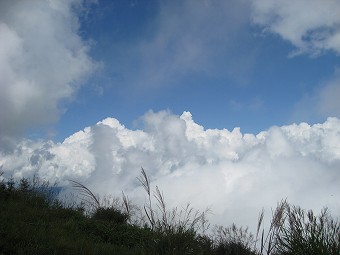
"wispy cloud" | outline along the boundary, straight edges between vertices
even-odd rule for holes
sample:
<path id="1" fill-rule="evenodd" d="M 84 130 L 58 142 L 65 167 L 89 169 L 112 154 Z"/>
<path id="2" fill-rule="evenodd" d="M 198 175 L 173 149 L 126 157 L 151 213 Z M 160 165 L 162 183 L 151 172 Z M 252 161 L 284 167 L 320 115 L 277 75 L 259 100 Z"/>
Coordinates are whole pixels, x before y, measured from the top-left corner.
<path id="1" fill-rule="evenodd" d="M 207 129 L 194 122 L 190 113 L 185 111 L 180 117 L 164 111 L 146 113 L 142 118 L 144 125 L 143 130 L 131 130 L 126 128 L 115 119 L 108 118 L 69 137 L 63 143 L 22 141 L 13 154 L 1 154 L 0 166 L 7 176 L 12 174 L 16 177 L 30 176 L 34 173 L 50 180 L 57 179 L 63 184 L 66 179 L 74 179 L 84 183 L 96 192 L 103 194 L 120 194 L 121 189 L 132 198 L 140 197 L 142 190 L 136 178 L 139 174 L 141 165 L 147 170 L 153 186 L 158 185 L 163 190 L 171 206 L 190 202 L 194 207 L 203 209 L 209 205 L 213 211 L 212 221 L 230 225 L 234 221 L 240 224 L 256 224 L 257 213 L 264 207 L 268 212 L 270 207 L 274 207 L 278 201 L 285 198 L 304 207 L 318 210 L 327 205 L 336 216 L 340 216 L 339 189 L 340 174 L 338 170 L 340 165 L 340 119 L 330 118 L 324 123 L 311 126 L 305 123 L 271 128 L 258 134 L 241 134 L 239 127 L 232 130 Z"/>
<path id="2" fill-rule="evenodd" d="M 159 11 L 149 25 L 150 29 L 149 33 L 133 44 L 129 44 L 127 49 L 119 49 L 125 52 L 117 68 L 124 68 L 120 73 L 125 73 L 126 84 L 133 84 L 137 87 L 149 88 L 179 85 L 185 85 L 185 79 L 192 75 L 199 77 L 228 77 L 241 82 L 246 82 L 247 73 L 251 67 L 254 60 L 254 54 L 246 42 L 250 36 L 244 30 L 249 24 L 249 6 L 242 1 L 221 1 L 187 0 L 179 1 L 160 1 Z"/>
<path id="3" fill-rule="evenodd" d="M 330 116 L 340 117 L 340 104 L 339 100 L 340 90 L 340 70 L 336 69 L 335 73 L 330 79 L 319 86 L 313 91 L 306 93 L 296 105 L 293 114 L 293 118 L 298 119 L 302 118 L 307 119 L 311 118 L 312 116 L 325 119 Z"/>
<path id="4" fill-rule="evenodd" d="M 340 53 L 340 5 L 338 0 L 328 0 L 324 1 L 314 0 L 302 0 L 290 1 L 280 0 L 276 1 L 272 0 L 260 0 L 258 1 L 252 1 L 253 10 L 252 12 L 253 22 L 264 27 L 264 30 L 278 35 L 294 45 L 297 49 L 290 55 L 303 54 L 308 54 L 316 56 L 328 50 L 332 51 L 339 55 Z"/>

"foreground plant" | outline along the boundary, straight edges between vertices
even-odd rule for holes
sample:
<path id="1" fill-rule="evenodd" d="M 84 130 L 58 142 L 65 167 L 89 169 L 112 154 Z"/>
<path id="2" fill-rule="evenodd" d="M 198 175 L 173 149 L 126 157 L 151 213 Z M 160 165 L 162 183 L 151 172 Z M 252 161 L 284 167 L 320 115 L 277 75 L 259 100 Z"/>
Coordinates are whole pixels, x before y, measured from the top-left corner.
<path id="1" fill-rule="evenodd" d="M 188 204 L 183 208 L 179 209 L 176 207 L 172 209 L 168 209 L 165 200 L 164 195 L 160 190 L 157 185 L 155 190 L 152 195 L 150 181 L 144 169 L 142 168 L 140 177 L 136 179 L 138 179 L 147 193 L 148 201 L 144 206 L 144 210 L 148 220 L 148 222 L 153 230 L 166 231 L 171 231 L 173 232 L 177 230 L 186 231 L 194 231 L 201 230 L 201 232 L 205 232 L 208 227 L 207 214 L 211 211 L 208 209 L 202 212 L 195 210 Z M 151 198 L 154 198 L 156 202 L 156 209 L 154 205 Z"/>
<path id="2" fill-rule="evenodd" d="M 339 221 L 333 219 L 327 209 L 322 210 L 319 216 L 310 211 L 306 211 L 296 206 L 289 205 L 286 200 L 281 201 L 274 212 L 269 227 L 266 231 L 263 226 L 264 212 L 260 213 L 256 235 L 252 235 L 247 228 L 239 228 L 234 225 L 227 227 L 219 226 L 213 228 L 211 234 L 204 234 L 209 225 L 206 216 L 208 211 L 201 212 L 193 209 L 189 204 L 183 208 L 169 208 L 161 191 L 157 186 L 152 192 L 151 183 L 143 168 L 139 179 L 147 194 L 146 204 L 137 212 L 144 214 L 137 215 L 137 220 L 131 220 L 138 206 L 133 206 L 123 192 L 123 199 L 106 197 L 102 199 L 81 183 L 74 181 L 70 181 L 81 197 L 80 205 L 75 202 L 68 205 L 58 199 L 56 193 L 61 189 L 37 178 L 16 181 L 11 178 L 5 179 L 0 171 L 0 254 L 101 254 L 180 255 L 324 255 L 340 255 L 340 230 Z"/>
<path id="3" fill-rule="evenodd" d="M 230 255 L 234 254 L 241 255 L 258 255 L 257 251 L 252 247 L 255 241 L 253 234 L 248 231 L 248 228 L 237 227 L 234 223 L 233 225 L 229 227 L 217 226 L 213 229 L 213 233 L 212 237 L 214 245 L 214 248 L 217 254 Z"/>
<path id="4" fill-rule="evenodd" d="M 340 255 L 340 223 L 332 218 L 326 207 L 319 215 L 315 215 L 312 210 L 306 211 L 297 206 L 291 205 L 285 200 L 280 202 L 276 209 L 271 222 L 269 230 L 266 236 L 264 234 L 264 230 L 263 228 L 260 244 L 260 248 L 259 252 L 262 254 L 271 255 Z M 263 211 L 260 215 L 258 229 L 257 233 L 259 233 L 259 229 L 263 219 Z"/>
<path id="5" fill-rule="evenodd" d="M 149 227 L 155 235 L 156 239 L 153 240 L 154 244 L 148 251 L 149 253 L 154 254 L 211 254 L 212 248 L 212 241 L 207 236 L 198 234 L 199 232 L 204 233 L 208 227 L 207 214 L 209 213 L 209 209 L 202 212 L 195 210 L 188 204 L 184 207 L 179 209 L 178 207 L 168 209 L 165 199 L 163 194 L 157 186 L 154 192 L 152 192 L 150 180 L 143 168 L 142 168 L 140 177 L 137 178 L 147 193 L 147 201 L 143 207 L 147 220 L 144 224 Z"/>
<path id="6" fill-rule="evenodd" d="M 121 207 L 119 207 L 116 199 L 111 200 L 106 197 L 102 203 L 99 198 L 89 189 L 85 186 L 77 181 L 69 180 L 72 184 L 73 188 L 77 190 L 81 196 L 82 203 L 88 207 L 90 207 L 91 212 L 92 210 L 91 216 L 93 219 L 98 220 L 108 221 L 118 223 L 127 223 L 129 216 L 130 209 L 129 208 L 129 203 L 123 192 L 123 204 L 126 208 L 126 212 L 123 212 Z"/>
<path id="7" fill-rule="evenodd" d="M 288 255 L 293 254 L 326 255 L 340 255 L 340 223 L 333 220 L 327 209 L 323 209 L 318 217 L 310 210 L 306 212 L 299 207 L 287 205 L 285 212 L 285 221 L 283 226 L 281 227 L 276 240 L 276 252 L 280 254 L 284 254 Z"/>

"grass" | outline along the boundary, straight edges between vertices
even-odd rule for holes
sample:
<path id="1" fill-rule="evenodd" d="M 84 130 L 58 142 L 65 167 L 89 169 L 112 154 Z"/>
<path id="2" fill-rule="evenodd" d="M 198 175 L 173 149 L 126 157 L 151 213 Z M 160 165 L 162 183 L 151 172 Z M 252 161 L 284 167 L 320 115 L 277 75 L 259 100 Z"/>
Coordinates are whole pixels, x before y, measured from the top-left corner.
<path id="1" fill-rule="evenodd" d="M 285 255 L 340 255 L 340 222 L 334 219 L 325 207 L 318 216 L 311 210 L 306 211 L 297 206 L 290 205 L 285 199 L 278 204 L 271 221 L 269 229 L 266 235 L 263 228 L 260 241 L 255 244 L 260 244 L 259 252 L 260 254 Z M 256 237 L 258 239 L 261 226 L 263 219 L 263 211 L 259 218 L 259 222 Z"/>
<path id="2" fill-rule="evenodd" d="M 201 212 L 193 209 L 189 204 L 183 208 L 168 208 L 164 195 L 158 187 L 153 191 L 146 173 L 143 168 L 141 174 L 138 179 L 146 192 L 146 204 L 141 208 L 132 204 L 123 192 L 122 199 L 108 197 L 101 199 L 81 183 L 74 181 L 70 181 L 74 189 L 81 198 L 80 202 L 66 203 L 58 198 L 58 190 L 55 184 L 51 184 L 38 178 L 17 180 L 9 179 L 0 181 L 0 255 L 11 254 L 131 254 L 198 255 L 258 255 L 262 254 L 281 255 L 299 254 L 318 255 L 340 255 L 340 226 L 338 221 L 332 218 L 329 212 L 325 209 L 317 216 L 311 211 L 306 211 L 285 201 L 281 201 L 274 212 L 269 228 L 266 232 L 263 226 L 264 215 L 260 213 L 257 231 L 255 235 L 249 232 L 247 228 L 240 228 L 234 225 L 228 227 L 214 226 L 208 235 L 206 230 L 210 227 L 207 218 L 209 210 Z"/>

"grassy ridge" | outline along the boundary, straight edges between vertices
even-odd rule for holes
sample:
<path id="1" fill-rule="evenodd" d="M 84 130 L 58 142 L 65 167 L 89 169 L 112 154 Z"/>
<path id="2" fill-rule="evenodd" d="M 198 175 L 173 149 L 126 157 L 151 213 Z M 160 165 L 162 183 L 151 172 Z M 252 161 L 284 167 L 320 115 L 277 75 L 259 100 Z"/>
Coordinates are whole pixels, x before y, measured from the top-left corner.
<path id="1" fill-rule="evenodd" d="M 103 202 L 84 186 L 77 182 L 73 182 L 73 186 L 82 197 L 82 203 L 66 204 L 57 198 L 55 188 L 48 183 L 35 178 L 33 180 L 23 179 L 18 182 L 12 180 L 0 181 L 0 254 L 141 254 L 188 255 L 192 254 L 227 255 L 257 255 L 261 254 L 284 255 L 296 254 L 321 255 L 340 255 L 340 226 L 338 221 L 334 220 L 326 210 L 316 217 L 311 210 L 307 212 L 298 207 L 289 205 L 286 201 L 282 201 L 277 207 L 270 225 L 270 229 L 266 234 L 262 228 L 263 214 L 260 215 L 257 234 L 253 235 L 244 228 L 215 226 L 209 235 L 204 232 L 208 225 L 206 218 L 206 212 L 195 211 L 189 206 L 180 210 L 167 208 L 163 195 L 157 186 L 155 192 L 151 191 L 150 182 L 143 169 L 139 180 L 146 190 L 148 201 L 143 208 L 138 208 L 132 205 L 124 195 L 122 203 L 114 202 Z"/>

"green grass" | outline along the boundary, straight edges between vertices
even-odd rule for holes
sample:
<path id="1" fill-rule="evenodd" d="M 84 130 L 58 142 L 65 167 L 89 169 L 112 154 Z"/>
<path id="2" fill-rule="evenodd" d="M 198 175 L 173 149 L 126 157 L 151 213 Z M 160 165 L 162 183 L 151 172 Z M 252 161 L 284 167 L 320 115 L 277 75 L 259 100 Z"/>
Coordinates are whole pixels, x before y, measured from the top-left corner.
<path id="1" fill-rule="evenodd" d="M 70 181 L 82 201 L 68 204 L 58 198 L 55 186 L 36 178 L 30 180 L 22 179 L 16 182 L 12 179 L 0 181 L 0 255 L 11 254 L 105 254 L 185 255 L 204 255 L 257 255 L 261 254 L 284 255 L 296 254 L 321 255 L 340 255 L 340 231 L 339 222 L 333 219 L 326 209 L 317 216 L 311 211 L 305 211 L 298 207 L 289 205 L 286 201 L 282 201 L 278 206 L 273 216 L 269 231 L 265 232 L 262 227 L 264 214 L 260 215 L 257 232 L 255 236 L 245 228 L 216 226 L 207 234 L 208 223 L 207 218 L 208 211 L 200 212 L 188 206 L 184 208 L 168 208 L 164 196 L 158 187 L 152 191 L 148 177 L 143 169 L 138 179 L 144 187 L 147 195 L 147 202 L 142 208 L 132 205 L 123 192 L 123 199 L 100 199 L 84 186 L 76 181 Z"/>

